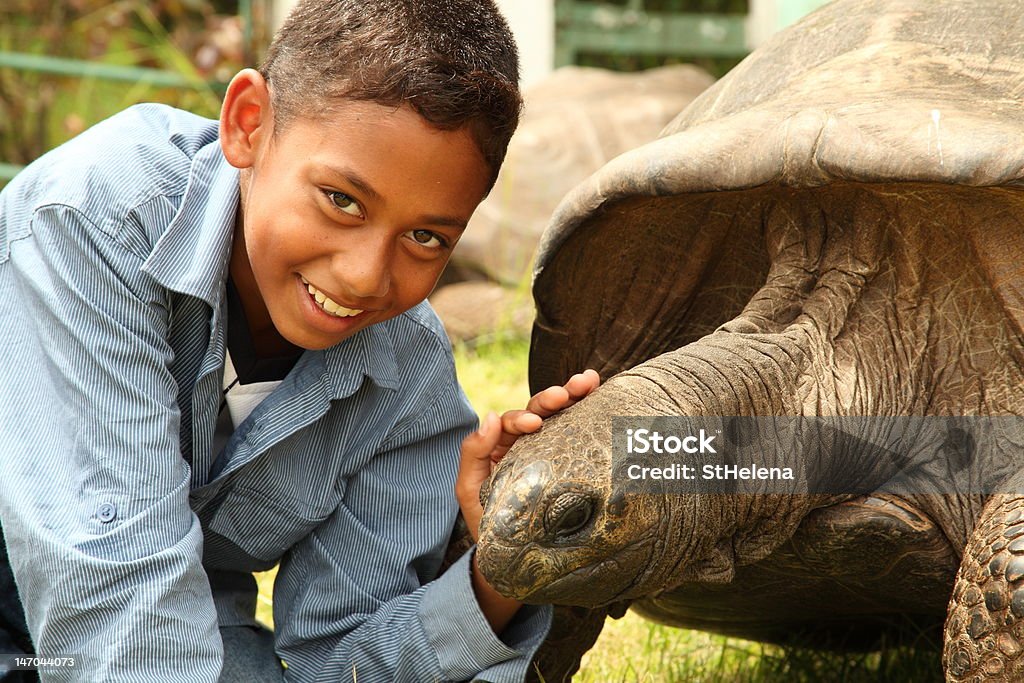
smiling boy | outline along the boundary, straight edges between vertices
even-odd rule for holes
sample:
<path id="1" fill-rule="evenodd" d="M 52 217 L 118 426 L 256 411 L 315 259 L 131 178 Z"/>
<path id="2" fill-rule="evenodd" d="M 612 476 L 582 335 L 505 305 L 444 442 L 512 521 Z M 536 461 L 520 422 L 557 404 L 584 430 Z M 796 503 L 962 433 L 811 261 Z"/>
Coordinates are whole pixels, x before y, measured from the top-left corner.
<path id="1" fill-rule="evenodd" d="M 421 302 L 430 293 L 471 215 L 488 188 L 491 173 L 467 130 L 439 131 L 408 107 L 392 108 L 369 102 L 351 102 L 321 120 L 299 119 L 287 124 L 278 136 L 254 115 L 269 108 L 268 92 L 261 75 L 252 71 L 239 73 L 228 90 L 222 118 L 222 143 L 227 161 L 241 170 L 243 225 L 232 250 L 231 275 L 241 295 L 256 342 L 272 348 L 283 340 L 304 348 L 322 349 L 333 345 L 364 327 L 393 317 Z"/>
<path id="2" fill-rule="evenodd" d="M 219 124 L 158 105 L 137 106 L 98 125 L 32 164 L 0 194 L 0 515 L 5 543 L 0 554 L 0 649 L 74 658 L 74 665 L 43 670 L 45 679 L 171 681 L 356 680 L 360 681 L 521 680 L 547 628 L 549 612 L 500 597 L 481 576 L 470 551 L 442 574 L 441 563 L 459 505 L 471 530 L 480 522 L 479 486 L 516 435 L 539 428 L 540 419 L 582 397 L 597 384 L 591 373 L 535 396 L 526 409 L 491 417 L 471 436 L 475 418 L 456 382 L 448 341 L 425 301 L 476 206 L 492 185 L 519 112 L 515 47 L 493 4 L 476 0 L 312 0 L 300 3 L 276 38 L 260 71 L 244 70 L 230 82 Z M 278 564 L 272 635 L 254 621 L 256 586 L 250 574 Z"/>

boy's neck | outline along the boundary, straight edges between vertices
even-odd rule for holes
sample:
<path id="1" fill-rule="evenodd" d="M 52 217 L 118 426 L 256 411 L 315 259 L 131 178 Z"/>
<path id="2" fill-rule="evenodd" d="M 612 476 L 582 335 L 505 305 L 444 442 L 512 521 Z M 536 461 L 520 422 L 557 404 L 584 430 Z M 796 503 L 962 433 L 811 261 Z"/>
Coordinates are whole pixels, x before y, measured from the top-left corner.
<path id="1" fill-rule="evenodd" d="M 281 350 L 269 349 L 257 350 L 246 317 L 242 300 L 230 276 L 227 283 L 227 347 L 235 370 L 238 383 L 244 385 L 256 382 L 269 382 L 283 380 L 299 360 L 303 349 L 290 344 Z"/>
<path id="2" fill-rule="evenodd" d="M 236 222 L 229 266 L 229 275 L 241 301 L 252 345 L 257 358 L 273 358 L 300 354 L 302 349 L 289 342 L 277 330 L 262 299 L 259 289 L 248 263 L 242 221 L 242 211 L 240 206 Z"/>

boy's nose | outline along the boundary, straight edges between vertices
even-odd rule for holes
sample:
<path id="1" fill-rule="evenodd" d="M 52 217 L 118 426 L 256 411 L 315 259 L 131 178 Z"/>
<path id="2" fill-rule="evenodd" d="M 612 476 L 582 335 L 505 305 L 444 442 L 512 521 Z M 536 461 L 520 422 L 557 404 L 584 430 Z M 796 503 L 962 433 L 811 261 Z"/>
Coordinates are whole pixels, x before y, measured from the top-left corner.
<path id="1" fill-rule="evenodd" d="M 334 263 L 339 279 L 347 284 L 351 296 L 361 299 L 379 298 L 386 295 L 390 288 L 390 274 L 391 250 L 385 244 L 371 243 L 335 258 Z"/>

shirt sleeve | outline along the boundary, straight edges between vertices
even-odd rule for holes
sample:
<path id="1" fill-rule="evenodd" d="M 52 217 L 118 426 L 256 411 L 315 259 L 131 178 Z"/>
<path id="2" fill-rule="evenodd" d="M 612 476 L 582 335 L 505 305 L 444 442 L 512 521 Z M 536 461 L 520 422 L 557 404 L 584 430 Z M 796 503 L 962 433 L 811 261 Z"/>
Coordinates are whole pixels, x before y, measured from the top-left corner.
<path id="1" fill-rule="evenodd" d="M 142 260 L 71 207 L 50 205 L 37 210 L 28 223 L 6 228 L 6 248 L 0 255 L 0 345 L 0 521 L 27 621 L 38 655 L 75 657 L 75 667 L 51 671 L 54 680 L 216 681 L 223 654 L 208 580 L 201 566 L 202 532 L 188 505 L 189 467 L 181 456 L 176 385 L 168 367 L 173 354 L 167 342 L 169 312 L 160 287 L 138 269 Z"/>
<path id="2" fill-rule="evenodd" d="M 475 425 L 475 418 L 453 378 L 452 387 L 438 395 L 431 408 L 418 422 L 417 429 L 436 432 L 374 456 L 346 485 L 344 500 L 332 515 L 283 558 L 274 588 L 274 616 L 278 651 L 287 664 L 286 679 L 293 681 L 357 680 L 363 683 L 478 680 L 499 683 L 523 680 L 534 652 L 543 640 L 550 623 L 549 607 L 523 607 L 499 638 L 493 633 L 475 598 L 470 579 L 470 551 L 438 577 L 437 572 L 458 510 L 453 491 L 461 439 Z"/>

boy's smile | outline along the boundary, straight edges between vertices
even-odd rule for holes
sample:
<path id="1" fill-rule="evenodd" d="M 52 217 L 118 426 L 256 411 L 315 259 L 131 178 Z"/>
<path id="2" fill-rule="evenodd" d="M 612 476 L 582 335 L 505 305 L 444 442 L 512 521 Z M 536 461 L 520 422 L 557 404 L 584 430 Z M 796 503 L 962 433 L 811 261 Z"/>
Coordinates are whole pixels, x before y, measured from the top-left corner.
<path id="1" fill-rule="evenodd" d="M 408 107 L 393 108 L 362 101 L 342 101 L 316 118 L 296 117 L 274 134 L 271 108 L 254 106 L 247 99 L 260 99 L 259 82 L 251 82 L 228 94 L 222 119 L 222 145 L 229 162 L 242 169 L 241 203 L 229 270 L 241 297 L 258 352 L 271 355 L 287 342 L 308 349 L 321 349 L 335 344 L 371 324 L 394 317 L 427 298 L 474 209 L 484 196 L 491 173 L 467 130 L 439 131 Z"/>

